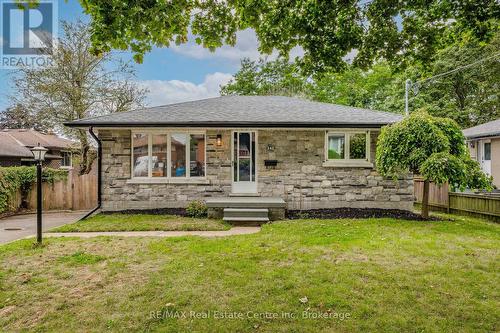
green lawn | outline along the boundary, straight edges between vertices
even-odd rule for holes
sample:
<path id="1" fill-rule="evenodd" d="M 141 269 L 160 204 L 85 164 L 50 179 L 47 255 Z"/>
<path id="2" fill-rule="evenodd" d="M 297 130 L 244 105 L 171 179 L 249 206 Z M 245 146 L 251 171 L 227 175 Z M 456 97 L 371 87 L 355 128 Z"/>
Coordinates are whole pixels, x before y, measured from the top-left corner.
<path id="1" fill-rule="evenodd" d="M 71 224 L 66 225 L 50 230 L 50 232 L 80 232 L 103 231 L 153 231 L 157 230 L 164 231 L 180 231 L 209 230 L 227 230 L 231 227 L 223 221 L 210 219 L 199 219 L 169 215 L 132 214 L 99 214 L 88 219 Z"/>
<path id="2" fill-rule="evenodd" d="M 107 237 L 87 239 L 68 238 L 46 239 L 43 248 L 33 248 L 31 239 L 0 246 L 0 326 L 4 331 L 159 332 L 461 332 L 499 332 L 500 326 L 500 225 L 471 218 L 456 218 L 452 221 L 421 222 L 386 219 L 344 220 L 306 220 L 284 221 L 264 226 L 259 234 L 210 239 L 190 237 L 164 239 Z"/>

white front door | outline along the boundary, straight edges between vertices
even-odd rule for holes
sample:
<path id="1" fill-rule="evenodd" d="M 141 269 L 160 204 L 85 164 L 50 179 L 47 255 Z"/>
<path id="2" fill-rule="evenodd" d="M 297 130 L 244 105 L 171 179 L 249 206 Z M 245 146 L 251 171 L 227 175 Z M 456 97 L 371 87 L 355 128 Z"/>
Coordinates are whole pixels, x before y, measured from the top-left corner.
<path id="1" fill-rule="evenodd" d="M 491 141 L 489 140 L 480 141 L 480 159 L 481 167 L 484 172 L 489 175 L 491 175 Z"/>
<path id="2" fill-rule="evenodd" d="M 232 149 L 233 153 L 232 162 L 233 166 L 232 185 L 232 192 L 237 193 L 246 194 L 257 193 L 257 184 L 256 180 L 257 176 L 256 163 L 256 146 L 257 139 L 255 131 L 233 131 Z"/>

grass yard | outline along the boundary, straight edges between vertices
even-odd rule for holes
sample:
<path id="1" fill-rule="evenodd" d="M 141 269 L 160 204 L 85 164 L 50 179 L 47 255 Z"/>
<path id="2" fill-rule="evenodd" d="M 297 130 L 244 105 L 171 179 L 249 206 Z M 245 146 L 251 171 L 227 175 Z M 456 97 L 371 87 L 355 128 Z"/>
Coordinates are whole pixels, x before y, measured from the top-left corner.
<path id="1" fill-rule="evenodd" d="M 82 232 L 105 231 L 192 231 L 205 230 L 209 231 L 218 230 L 226 230 L 231 229 L 229 225 L 221 220 L 207 219 L 201 219 L 169 215 L 133 214 L 99 214 L 88 219 L 69 224 L 50 230 L 50 232 Z"/>
<path id="2" fill-rule="evenodd" d="M 304 220 L 284 221 L 264 226 L 259 234 L 213 239 L 190 237 L 162 239 L 154 238 L 102 238 L 84 239 L 70 238 L 46 239 L 43 248 L 33 248 L 31 239 L 0 246 L 0 326 L 5 331 L 148 332 L 468 332 L 494 332 L 500 329 L 500 225 L 471 218 L 455 217 L 452 221 L 422 222 L 387 219 L 341 220 Z"/>

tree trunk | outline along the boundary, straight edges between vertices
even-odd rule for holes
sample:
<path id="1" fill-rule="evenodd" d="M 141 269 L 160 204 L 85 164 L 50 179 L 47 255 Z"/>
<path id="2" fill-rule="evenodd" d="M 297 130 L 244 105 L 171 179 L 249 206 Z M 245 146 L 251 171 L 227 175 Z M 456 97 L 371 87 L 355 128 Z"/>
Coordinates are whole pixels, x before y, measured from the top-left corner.
<path id="1" fill-rule="evenodd" d="M 84 130 L 78 129 L 78 135 L 80 142 L 80 175 L 86 174 L 90 172 L 91 170 L 91 166 L 93 161 L 92 154 L 90 154 L 90 148 L 86 131 Z"/>
<path id="2" fill-rule="evenodd" d="M 423 195 L 422 199 L 421 216 L 426 219 L 429 217 L 429 182 L 428 180 L 424 180 Z"/>

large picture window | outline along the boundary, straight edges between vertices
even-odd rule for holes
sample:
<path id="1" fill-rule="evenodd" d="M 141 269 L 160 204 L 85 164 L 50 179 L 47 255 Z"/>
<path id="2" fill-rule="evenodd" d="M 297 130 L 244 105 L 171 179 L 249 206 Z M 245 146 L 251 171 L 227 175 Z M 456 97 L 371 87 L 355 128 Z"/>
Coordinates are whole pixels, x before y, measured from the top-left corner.
<path id="1" fill-rule="evenodd" d="M 188 178 L 205 177 L 205 133 L 177 132 L 138 132 L 132 132 L 132 178 Z"/>
<path id="2" fill-rule="evenodd" d="M 148 147 L 148 134 L 142 133 L 135 133 L 133 136 L 133 177 L 147 177 L 149 168 Z"/>
<path id="3" fill-rule="evenodd" d="M 186 177 L 186 154 L 187 134 L 183 133 L 175 133 L 171 135 L 171 177 Z"/>
<path id="4" fill-rule="evenodd" d="M 325 143 L 325 160 L 326 166 L 330 165 L 347 166 L 370 166 L 370 131 L 356 130 L 344 130 L 346 131 L 330 132 L 326 132 Z"/>
<path id="5" fill-rule="evenodd" d="M 205 135 L 201 134 L 191 134 L 190 137 L 190 177 L 205 177 Z"/>
<path id="6" fill-rule="evenodd" d="M 167 141 L 167 135 L 163 134 L 152 134 L 152 160 L 151 158 L 152 166 L 152 177 L 166 177 L 168 173 L 167 170 L 167 150 L 168 146 Z"/>

